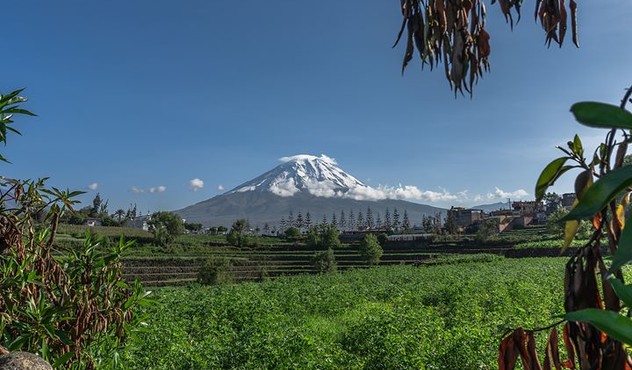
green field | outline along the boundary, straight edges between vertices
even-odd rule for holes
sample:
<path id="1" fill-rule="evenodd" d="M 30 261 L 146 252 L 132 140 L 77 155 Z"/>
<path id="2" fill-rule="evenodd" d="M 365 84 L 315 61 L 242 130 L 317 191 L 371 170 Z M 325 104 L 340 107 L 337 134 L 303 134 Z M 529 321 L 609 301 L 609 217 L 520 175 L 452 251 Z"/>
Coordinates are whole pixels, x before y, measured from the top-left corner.
<path id="1" fill-rule="evenodd" d="M 127 349 L 122 355 L 124 368 L 139 369 L 495 369 L 498 344 L 505 329 L 523 326 L 530 328 L 549 325 L 562 310 L 564 258 L 514 259 L 495 258 L 490 261 L 421 267 L 393 266 L 347 271 L 340 274 L 285 277 L 259 284 L 249 283 L 213 287 L 161 288 L 154 292 L 157 305 L 145 309 L 147 327 L 131 338 Z"/>
<path id="2" fill-rule="evenodd" d="M 196 282 L 201 267 L 209 257 L 221 257 L 230 260 L 229 276 L 233 282 L 259 281 L 281 276 L 316 273 L 312 258 L 317 250 L 306 245 L 304 241 L 260 236 L 251 238 L 255 241 L 247 247 L 240 248 L 229 245 L 224 235 L 201 235 L 191 234 L 178 236 L 175 241 L 165 246 L 156 245 L 150 232 L 129 228 L 62 225 L 58 239 L 59 244 L 68 247 L 81 245 L 86 232 L 96 233 L 104 238 L 104 245 L 117 242 L 120 237 L 136 240 L 135 246 L 126 250 L 124 261 L 124 273 L 127 280 L 139 279 L 146 287 L 173 286 L 184 286 Z M 491 254 L 501 256 L 522 257 L 557 256 L 561 242 L 550 234 L 544 226 L 538 226 L 513 230 L 499 234 L 484 242 L 477 240 L 471 235 L 436 235 L 432 241 L 390 242 L 383 246 L 384 250 L 380 265 L 385 266 L 410 264 L 414 265 L 444 263 L 460 259 L 456 255 Z M 342 270 L 365 268 L 367 264 L 358 253 L 358 246 L 357 241 L 345 243 L 334 251 L 337 267 Z M 582 241 L 577 241 L 572 245 L 581 245 Z"/>

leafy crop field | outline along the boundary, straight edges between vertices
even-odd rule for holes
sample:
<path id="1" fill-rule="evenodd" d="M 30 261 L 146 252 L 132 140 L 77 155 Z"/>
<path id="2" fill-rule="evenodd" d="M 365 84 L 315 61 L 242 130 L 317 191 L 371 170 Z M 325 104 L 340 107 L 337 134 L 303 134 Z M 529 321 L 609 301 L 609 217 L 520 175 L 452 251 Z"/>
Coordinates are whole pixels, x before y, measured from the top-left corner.
<path id="1" fill-rule="evenodd" d="M 495 369 L 499 341 L 505 329 L 520 326 L 530 328 L 546 326 L 555 321 L 554 316 L 562 312 L 563 272 L 565 258 L 511 259 L 498 258 L 487 262 L 475 262 L 423 267 L 393 266 L 347 271 L 341 274 L 285 277 L 259 284 L 249 283 L 211 287 L 163 288 L 154 292 L 157 305 L 145 308 L 147 328 L 132 337 L 128 347 L 121 355 L 125 368 L 140 369 Z"/>

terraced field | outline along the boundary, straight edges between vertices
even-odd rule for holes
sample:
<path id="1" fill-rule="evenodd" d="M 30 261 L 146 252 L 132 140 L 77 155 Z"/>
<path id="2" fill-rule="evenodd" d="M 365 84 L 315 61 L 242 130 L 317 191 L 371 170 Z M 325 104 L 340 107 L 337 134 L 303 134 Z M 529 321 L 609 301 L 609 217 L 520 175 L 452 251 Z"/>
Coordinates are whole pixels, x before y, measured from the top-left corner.
<path id="1" fill-rule="evenodd" d="M 109 242 L 116 241 L 122 234 L 125 238 L 137 240 L 136 247 L 130 250 L 123 262 L 125 278 L 131 280 L 138 279 L 147 287 L 186 285 L 196 281 L 200 269 L 208 257 L 224 257 L 230 260 L 229 274 L 234 282 L 258 281 L 281 276 L 316 273 L 312 261 L 315 251 L 302 243 L 267 237 L 258 237 L 255 247 L 241 249 L 227 245 L 225 237 L 220 235 L 183 235 L 171 245 L 164 247 L 153 245 L 152 233 L 131 229 L 104 227 L 90 228 L 78 226 L 63 226 L 59 239 L 61 243 L 70 246 L 83 242 L 82 237 L 87 231 L 101 235 Z M 440 237 L 433 241 L 413 241 L 389 242 L 383 245 L 384 251 L 380 265 L 424 265 L 438 263 L 446 256 L 458 254 L 477 255 L 481 254 L 506 256 L 515 258 L 559 255 L 559 241 L 553 240 L 544 227 L 531 227 L 506 232 L 488 243 L 477 242 L 470 237 Z M 333 251 L 339 270 L 360 269 L 368 267 L 357 251 L 358 245 L 353 242 Z"/>
<path id="2" fill-rule="evenodd" d="M 231 262 L 230 272 L 235 281 L 259 281 L 263 279 L 287 275 L 307 274 L 316 273 L 311 261 L 315 252 L 311 250 L 283 251 L 228 251 L 216 251 L 213 256 L 228 257 Z M 146 286 L 184 285 L 195 281 L 199 270 L 207 256 L 184 257 L 126 258 L 124 262 L 124 273 L 127 279 L 138 279 Z M 407 250 L 399 250 L 395 252 L 386 252 L 382 258 L 380 265 L 419 264 L 432 258 L 435 254 L 431 253 Z M 356 251 L 346 250 L 337 250 L 335 255 L 339 271 L 355 268 L 363 268 L 368 267 Z"/>
<path id="3" fill-rule="evenodd" d="M 199 270 L 209 256 L 228 258 L 231 263 L 230 274 L 235 282 L 258 281 L 281 276 L 317 273 L 311 261 L 316 251 L 307 249 L 285 250 L 237 250 L 228 248 L 215 250 L 211 253 L 191 256 L 132 257 L 124 259 L 124 274 L 129 280 L 138 279 L 147 287 L 185 285 L 196 281 Z M 444 241 L 429 245 L 421 244 L 415 247 L 401 248 L 385 248 L 380 264 L 381 266 L 398 265 L 419 265 L 432 264 L 445 256 L 465 254 L 472 255 L 505 255 L 513 250 L 512 245 L 482 246 L 455 246 Z M 337 264 L 339 270 L 360 269 L 368 267 L 366 263 L 353 247 L 334 251 Z"/>

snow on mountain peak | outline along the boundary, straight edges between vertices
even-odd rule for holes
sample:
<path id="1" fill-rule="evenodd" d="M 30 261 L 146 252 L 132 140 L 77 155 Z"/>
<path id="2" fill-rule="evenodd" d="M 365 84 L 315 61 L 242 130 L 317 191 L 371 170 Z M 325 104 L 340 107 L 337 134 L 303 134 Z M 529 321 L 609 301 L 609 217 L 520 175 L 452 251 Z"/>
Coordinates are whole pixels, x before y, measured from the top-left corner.
<path id="1" fill-rule="evenodd" d="M 225 194 L 245 192 L 269 192 L 284 197 L 290 197 L 302 192 L 316 196 L 329 198 L 336 197 L 358 200 L 369 200 L 373 201 L 385 199 L 429 199 L 439 196 L 453 196 L 445 192 L 439 193 L 428 191 L 422 191 L 415 186 L 408 185 L 395 187 L 381 186 L 374 188 L 366 185 L 354 177 L 340 169 L 334 159 L 323 154 L 319 156 L 302 154 L 279 158 L 282 163 L 273 169 L 254 179 L 240 185 Z"/>
<path id="2" fill-rule="evenodd" d="M 316 196 L 327 197 L 342 196 L 351 190 L 359 187 L 366 188 L 364 184 L 338 167 L 334 159 L 323 154 L 319 157 L 313 155 L 302 154 L 293 156 L 280 158 L 282 164 L 262 175 L 237 187 L 228 193 L 252 191 L 268 191 L 280 196 L 292 196 L 298 192 L 305 191 Z"/>

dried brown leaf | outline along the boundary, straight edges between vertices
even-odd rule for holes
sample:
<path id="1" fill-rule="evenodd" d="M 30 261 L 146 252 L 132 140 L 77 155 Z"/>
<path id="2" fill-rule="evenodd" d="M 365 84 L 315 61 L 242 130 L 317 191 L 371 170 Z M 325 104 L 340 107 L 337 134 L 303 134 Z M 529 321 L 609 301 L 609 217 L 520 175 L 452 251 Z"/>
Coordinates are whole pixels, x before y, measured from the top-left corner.
<path id="1" fill-rule="evenodd" d="M 573 43 L 574 43 L 576 47 L 579 47 L 578 35 L 577 18 L 577 5 L 575 1 L 576 0 L 570 0 L 569 6 L 571 15 L 571 26 Z"/>
<path id="2" fill-rule="evenodd" d="M 504 338 L 501 342 L 499 350 L 498 362 L 498 366 L 499 370 L 513 370 L 515 366 L 518 356 L 519 351 L 516 344 L 514 340 L 514 332 Z M 522 330 L 521 328 L 516 330 Z"/>
<path id="3" fill-rule="evenodd" d="M 559 11 L 559 46 L 562 47 L 567 29 L 567 14 L 564 2 L 564 0 L 560 0 Z"/>
<path id="4" fill-rule="evenodd" d="M 559 356 L 558 337 L 557 331 L 554 327 L 550 333 L 545 352 L 545 357 L 544 362 L 542 366 L 543 370 L 550 370 L 554 369 L 559 370 L 561 369 L 561 364 Z"/>

